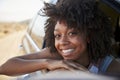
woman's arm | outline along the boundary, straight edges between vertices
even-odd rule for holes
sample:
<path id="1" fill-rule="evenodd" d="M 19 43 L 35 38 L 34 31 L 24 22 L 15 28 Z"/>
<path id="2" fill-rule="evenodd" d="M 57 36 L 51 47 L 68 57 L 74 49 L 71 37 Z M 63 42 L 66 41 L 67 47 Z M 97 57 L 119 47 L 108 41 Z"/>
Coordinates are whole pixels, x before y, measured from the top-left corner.
<path id="1" fill-rule="evenodd" d="M 60 56 L 56 55 L 52 55 L 49 50 L 50 49 L 46 48 L 41 51 L 36 53 L 35 53 L 22 56 L 15 57 L 10 59 L 2 65 L 0 67 L 0 74 L 8 75 L 10 76 L 15 75 L 19 75 L 29 73 L 40 70 L 45 69 L 52 70 L 61 69 L 72 70 L 76 69 L 79 70 L 83 70 L 81 71 L 86 70 L 84 71 L 88 70 L 82 67 L 78 66 L 78 64 L 74 63 L 75 62 L 67 61 L 63 60 Z"/>
<path id="2" fill-rule="evenodd" d="M 0 67 L 0 74 L 9 75 L 18 75 L 28 73 L 39 70 L 46 68 L 47 63 L 46 60 L 49 59 L 60 59 L 60 57 L 53 55 L 52 56 L 49 50 L 49 48 L 46 48 L 44 49 L 39 52 L 35 53 L 22 56 L 14 57 L 10 59 L 2 65 Z"/>
<path id="3" fill-rule="evenodd" d="M 59 53 L 51 53 L 49 48 L 45 48 L 43 49 L 39 52 L 31 53 L 26 55 L 15 57 L 16 58 L 25 59 L 29 60 L 30 59 L 61 59 L 61 56 L 57 54 Z"/>
<path id="4" fill-rule="evenodd" d="M 43 69 L 44 69 L 46 65 L 46 61 L 45 60 L 47 59 L 40 59 L 28 60 L 17 58 L 13 58 L 9 60 L 0 67 L 0 74 L 9 75 L 10 76 L 15 75 L 19 75 L 28 73 Z"/>

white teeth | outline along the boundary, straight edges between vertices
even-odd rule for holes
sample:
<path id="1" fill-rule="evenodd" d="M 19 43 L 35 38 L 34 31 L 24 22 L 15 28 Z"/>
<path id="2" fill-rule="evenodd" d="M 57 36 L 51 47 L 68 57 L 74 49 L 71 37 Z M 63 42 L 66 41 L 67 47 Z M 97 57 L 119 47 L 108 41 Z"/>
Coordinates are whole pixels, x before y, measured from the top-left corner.
<path id="1" fill-rule="evenodd" d="M 69 49 L 65 50 L 62 50 L 63 53 L 68 53 L 73 51 L 75 49 Z"/>

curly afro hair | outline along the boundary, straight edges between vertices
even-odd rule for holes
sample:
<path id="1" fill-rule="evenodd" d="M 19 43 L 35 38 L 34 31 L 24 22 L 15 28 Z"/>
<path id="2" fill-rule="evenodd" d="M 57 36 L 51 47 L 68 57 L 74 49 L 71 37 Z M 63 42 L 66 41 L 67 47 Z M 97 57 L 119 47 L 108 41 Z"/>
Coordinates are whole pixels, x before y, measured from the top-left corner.
<path id="1" fill-rule="evenodd" d="M 45 35 L 46 47 L 49 47 L 52 53 L 57 52 L 57 51 L 54 44 L 55 44 L 54 35 L 54 28 L 56 24 L 57 21 L 62 21 L 62 20 L 66 21 L 68 27 L 71 28 L 77 29 L 80 32 L 86 35 L 86 37 L 88 37 L 90 41 L 88 44 L 88 50 L 90 59 L 92 62 L 96 62 L 100 59 L 103 58 L 110 53 L 111 53 L 111 38 L 113 37 L 112 26 L 111 26 L 109 18 L 105 16 L 103 12 L 99 9 L 98 4 L 99 3 L 95 0 L 62 0 L 58 0 L 56 4 L 45 3 L 44 11 L 45 15 L 49 17 L 47 21 L 46 22 L 45 31 Z"/>

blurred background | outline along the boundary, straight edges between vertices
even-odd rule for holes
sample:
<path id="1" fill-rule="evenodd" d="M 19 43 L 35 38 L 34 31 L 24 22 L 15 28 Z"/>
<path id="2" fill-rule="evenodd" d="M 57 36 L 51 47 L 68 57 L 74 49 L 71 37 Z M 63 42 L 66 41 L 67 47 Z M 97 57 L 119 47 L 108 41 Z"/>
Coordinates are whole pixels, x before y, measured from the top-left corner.
<path id="1" fill-rule="evenodd" d="M 22 37 L 24 36 L 26 29 L 29 24 L 29 23 L 31 20 L 43 5 L 41 3 L 42 1 L 46 1 L 46 2 L 50 0 L 0 0 L 0 65 L 2 64 L 10 58 L 16 56 L 22 55 L 25 54 L 25 53 L 21 46 Z M 15 77 L 11 77 L 3 75 L 0 75 L 0 80 L 11 80 L 15 79 Z"/>

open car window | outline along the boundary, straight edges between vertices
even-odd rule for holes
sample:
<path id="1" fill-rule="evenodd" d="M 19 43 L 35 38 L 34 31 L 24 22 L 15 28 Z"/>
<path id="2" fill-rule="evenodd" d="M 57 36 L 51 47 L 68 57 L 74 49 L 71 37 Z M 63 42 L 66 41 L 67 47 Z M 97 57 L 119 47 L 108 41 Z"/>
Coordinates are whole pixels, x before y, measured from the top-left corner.
<path id="1" fill-rule="evenodd" d="M 38 13 L 32 28 L 31 33 L 30 35 L 39 48 L 41 49 L 43 44 L 42 44 L 44 39 L 45 31 L 44 33 L 44 28 L 47 17 L 43 16 L 42 16 Z"/>

